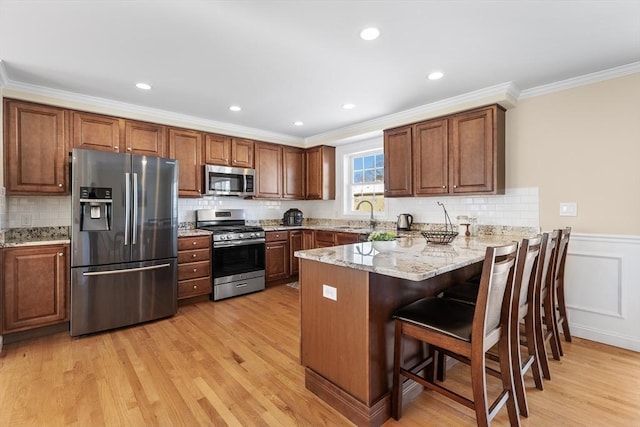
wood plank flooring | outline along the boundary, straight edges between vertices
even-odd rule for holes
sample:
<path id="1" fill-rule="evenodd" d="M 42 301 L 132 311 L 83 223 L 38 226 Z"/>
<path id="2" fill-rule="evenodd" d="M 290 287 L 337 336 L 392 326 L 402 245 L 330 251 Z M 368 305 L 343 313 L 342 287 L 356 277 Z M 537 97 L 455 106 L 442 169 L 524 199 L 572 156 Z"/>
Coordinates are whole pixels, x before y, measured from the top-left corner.
<path id="1" fill-rule="evenodd" d="M 347 426 L 352 424 L 304 387 L 304 370 L 299 364 L 299 305 L 297 289 L 282 285 L 254 294 L 214 303 L 206 302 L 180 307 L 177 315 L 172 318 L 120 330 L 74 339 L 64 333 L 6 345 L 0 357 L 0 426 L 97 426 L 104 425 L 135 426 L 219 426 Z M 536 390 L 531 379 L 527 383 L 531 417 L 521 419 L 523 426 L 621 426 L 640 425 L 640 354 L 578 339 L 573 343 L 564 343 L 565 357 L 559 362 L 551 361 L 552 380 L 544 383 L 545 391 Z M 390 419 L 384 426 L 425 426 L 476 425 L 471 411 L 433 392 L 425 392 L 406 406 L 400 423 Z M 457 365 L 449 371 L 448 381 L 459 382 L 462 390 L 469 387 L 467 366 Z M 503 410 L 493 423 L 498 426 L 508 425 L 507 413 Z"/>

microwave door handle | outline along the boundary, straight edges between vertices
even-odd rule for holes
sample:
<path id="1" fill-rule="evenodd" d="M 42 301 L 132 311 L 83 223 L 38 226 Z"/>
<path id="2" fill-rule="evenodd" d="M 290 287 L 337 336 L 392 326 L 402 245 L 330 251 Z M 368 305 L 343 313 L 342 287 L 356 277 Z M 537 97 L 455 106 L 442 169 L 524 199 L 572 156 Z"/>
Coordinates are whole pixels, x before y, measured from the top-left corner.
<path id="1" fill-rule="evenodd" d="M 138 212 L 138 178 L 137 173 L 133 173 L 133 208 L 132 231 L 132 245 L 137 245 L 137 234 Z"/>
<path id="2" fill-rule="evenodd" d="M 130 177 L 130 173 L 125 173 L 125 204 L 124 208 L 125 220 L 125 227 L 124 244 L 126 247 L 129 243 L 130 216 L 130 202 L 131 192 Z"/>

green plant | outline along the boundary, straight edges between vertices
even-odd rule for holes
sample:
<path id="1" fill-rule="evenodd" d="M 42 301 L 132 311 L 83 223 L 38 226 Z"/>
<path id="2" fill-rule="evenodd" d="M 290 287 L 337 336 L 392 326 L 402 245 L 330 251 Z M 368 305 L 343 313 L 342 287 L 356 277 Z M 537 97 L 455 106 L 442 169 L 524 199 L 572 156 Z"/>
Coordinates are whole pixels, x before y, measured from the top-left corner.
<path id="1" fill-rule="evenodd" d="M 368 237 L 368 241 L 391 241 L 396 240 L 396 234 L 392 232 L 372 232 Z"/>

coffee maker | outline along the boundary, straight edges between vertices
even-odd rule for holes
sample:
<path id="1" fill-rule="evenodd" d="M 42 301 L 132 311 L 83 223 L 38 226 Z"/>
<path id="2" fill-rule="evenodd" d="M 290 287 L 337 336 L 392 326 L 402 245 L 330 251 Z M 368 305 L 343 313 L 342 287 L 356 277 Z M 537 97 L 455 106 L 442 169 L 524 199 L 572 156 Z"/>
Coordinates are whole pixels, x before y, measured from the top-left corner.
<path id="1" fill-rule="evenodd" d="M 284 213 L 283 222 L 283 226 L 301 226 L 303 221 L 303 213 L 299 209 L 293 208 L 288 210 Z"/>

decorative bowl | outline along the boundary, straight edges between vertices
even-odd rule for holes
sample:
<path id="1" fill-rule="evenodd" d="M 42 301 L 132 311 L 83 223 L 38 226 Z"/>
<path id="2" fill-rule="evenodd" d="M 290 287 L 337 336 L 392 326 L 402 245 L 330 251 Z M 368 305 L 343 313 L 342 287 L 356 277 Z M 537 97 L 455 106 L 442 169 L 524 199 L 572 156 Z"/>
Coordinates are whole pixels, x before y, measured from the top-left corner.
<path id="1" fill-rule="evenodd" d="M 439 244 L 447 244 L 452 242 L 454 238 L 458 235 L 458 232 L 450 231 L 422 231 L 421 234 L 426 239 L 428 243 Z"/>
<path id="2" fill-rule="evenodd" d="M 397 244 L 397 240 L 388 240 L 386 241 L 372 241 L 373 246 L 377 251 L 382 253 L 391 251 L 395 248 Z"/>

